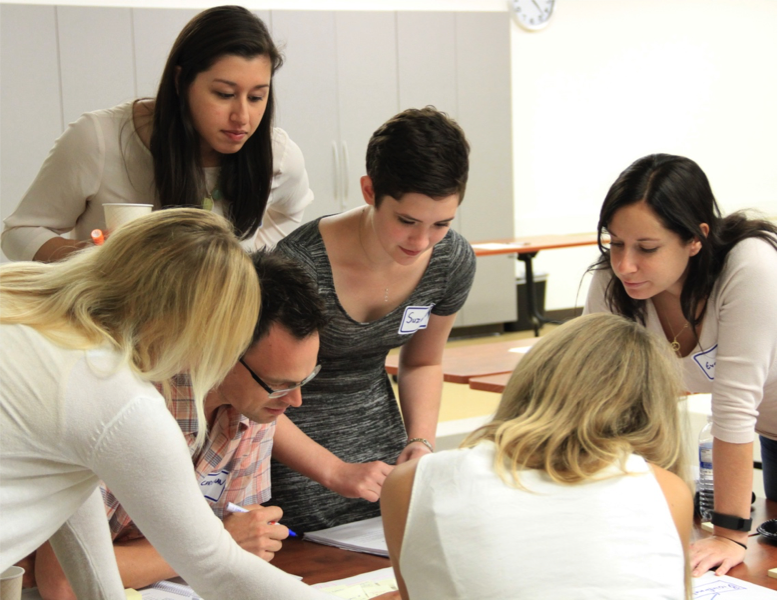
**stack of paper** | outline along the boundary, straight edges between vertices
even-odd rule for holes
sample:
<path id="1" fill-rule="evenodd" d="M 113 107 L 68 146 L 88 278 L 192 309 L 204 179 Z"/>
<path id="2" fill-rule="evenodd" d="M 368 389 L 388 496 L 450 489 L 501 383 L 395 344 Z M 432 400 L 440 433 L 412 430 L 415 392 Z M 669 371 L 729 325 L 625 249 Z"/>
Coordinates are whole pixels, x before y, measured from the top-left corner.
<path id="1" fill-rule="evenodd" d="M 382 569 L 339 580 L 313 585 L 315 588 L 350 601 L 365 600 L 390 592 L 399 590 L 391 567 Z"/>
<path id="2" fill-rule="evenodd" d="M 380 515 L 378 517 L 312 532 L 305 533 L 304 539 L 314 542 L 353 551 L 366 553 L 388 557 L 388 552 Z"/>

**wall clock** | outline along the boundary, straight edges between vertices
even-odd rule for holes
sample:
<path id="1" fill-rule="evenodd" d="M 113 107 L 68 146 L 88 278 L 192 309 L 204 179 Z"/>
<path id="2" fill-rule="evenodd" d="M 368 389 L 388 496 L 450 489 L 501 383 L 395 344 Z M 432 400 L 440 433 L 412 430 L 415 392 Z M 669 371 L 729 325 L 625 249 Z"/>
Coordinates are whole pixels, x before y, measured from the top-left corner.
<path id="1" fill-rule="evenodd" d="M 550 20 L 554 10 L 555 0 L 508 0 L 509 10 L 519 25 L 523 28 L 530 31 L 537 31 L 547 26 Z"/>

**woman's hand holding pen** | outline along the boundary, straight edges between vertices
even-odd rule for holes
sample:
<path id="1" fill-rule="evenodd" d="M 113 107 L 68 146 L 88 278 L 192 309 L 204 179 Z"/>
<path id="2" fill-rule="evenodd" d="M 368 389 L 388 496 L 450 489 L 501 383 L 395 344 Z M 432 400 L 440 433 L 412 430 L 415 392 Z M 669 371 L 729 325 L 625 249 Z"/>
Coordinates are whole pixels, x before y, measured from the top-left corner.
<path id="1" fill-rule="evenodd" d="M 241 548 L 256 555 L 269 562 L 282 547 L 282 541 L 289 536 L 289 530 L 277 522 L 282 519 L 283 511 L 278 507 L 273 506 L 267 507 L 257 505 L 245 506 L 246 512 L 236 513 L 225 513 L 223 521 L 225 528 Z"/>
<path id="2" fill-rule="evenodd" d="M 325 486 L 331 490 L 347 498 L 362 498 L 373 503 L 379 500 L 384 481 L 394 467 L 381 461 L 375 461 L 367 463 L 348 463 L 340 461 L 336 469 L 330 475 Z"/>

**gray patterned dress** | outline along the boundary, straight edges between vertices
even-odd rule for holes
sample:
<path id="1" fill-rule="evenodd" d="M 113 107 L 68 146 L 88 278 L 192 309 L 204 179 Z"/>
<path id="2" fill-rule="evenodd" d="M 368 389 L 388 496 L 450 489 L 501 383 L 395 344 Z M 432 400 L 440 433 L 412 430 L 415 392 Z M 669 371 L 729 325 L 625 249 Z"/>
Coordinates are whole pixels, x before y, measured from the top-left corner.
<path id="1" fill-rule="evenodd" d="M 302 389 L 303 405 L 298 408 L 288 408 L 287 415 L 304 433 L 345 461 L 353 463 L 380 460 L 392 465 L 405 446 L 407 435 L 384 364 L 389 351 L 406 343 L 413 334 L 399 331 L 413 329 L 406 324 L 430 306 L 433 315 L 447 316 L 457 312 L 465 302 L 475 274 L 475 258 L 471 245 L 453 229 L 434 247 L 429 264 L 420 282 L 407 300 L 384 317 L 368 323 L 355 322 L 343 309 L 335 292 L 331 267 L 316 220 L 301 227 L 277 244 L 280 250 L 303 265 L 316 282 L 327 308 L 328 324 L 322 332 L 319 358 L 322 368 L 316 378 Z M 379 505 L 360 499 L 347 499 L 327 489 L 316 482 L 274 461 L 271 470 L 272 497 L 268 505 L 279 505 L 284 511 L 283 523 L 298 533 L 315 530 L 380 515 Z"/>

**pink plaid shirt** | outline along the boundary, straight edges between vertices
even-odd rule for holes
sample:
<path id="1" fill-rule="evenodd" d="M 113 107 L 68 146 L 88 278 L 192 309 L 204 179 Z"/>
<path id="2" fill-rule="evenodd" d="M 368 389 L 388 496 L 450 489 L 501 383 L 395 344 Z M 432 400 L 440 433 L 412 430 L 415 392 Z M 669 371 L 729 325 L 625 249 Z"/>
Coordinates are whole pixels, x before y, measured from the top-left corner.
<path id="1" fill-rule="evenodd" d="M 197 423 L 189 374 L 180 374 L 171 379 L 172 399 L 169 408 L 186 438 L 193 459 L 195 475 L 201 486 L 201 490 L 217 517 L 222 518 L 225 506 L 230 502 L 240 505 L 251 505 L 263 503 L 270 499 L 270 462 L 275 424 L 258 424 L 248 419 L 231 406 L 227 405 L 219 407 L 214 415 L 213 423 L 205 443 L 196 455 L 193 447 L 197 432 Z M 113 539 L 130 539 L 142 536 L 120 503 L 107 488 L 103 487 L 102 491 Z"/>

